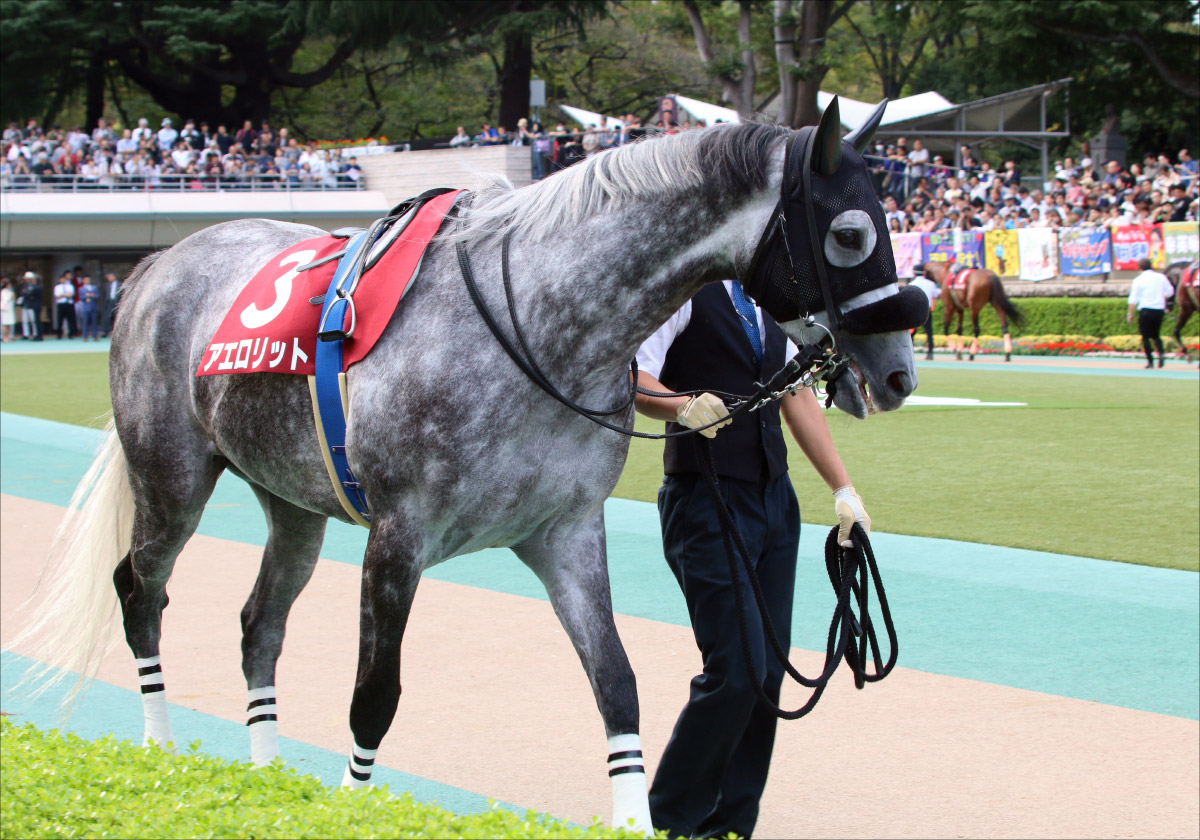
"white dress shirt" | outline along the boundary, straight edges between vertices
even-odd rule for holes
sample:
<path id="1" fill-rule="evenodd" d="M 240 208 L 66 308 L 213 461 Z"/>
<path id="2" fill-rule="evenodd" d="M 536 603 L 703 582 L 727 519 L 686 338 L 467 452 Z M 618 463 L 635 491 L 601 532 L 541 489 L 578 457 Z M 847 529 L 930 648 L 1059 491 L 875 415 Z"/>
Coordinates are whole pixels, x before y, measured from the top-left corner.
<path id="1" fill-rule="evenodd" d="M 1135 305 L 1137 309 L 1165 310 L 1167 298 L 1174 296 L 1174 288 L 1166 276 L 1159 272 L 1152 270 L 1145 270 L 1132 281 L 1131 289 L 1128 299 L 1128 304 Z"/>
<path id="2" fill-rule="evenodd" d="M 54 290 L 54 296 L 57 303 L 74 302 L 75 292 L 75 288 L 73 284 L 68 282 L 63 282 L 55 285 Z"/>
<path id="3" fill-rule="evenodd" d="M 639 370 L 646 372 L 659 380 L 669 350 L 674 341 L 689 326 L 693 303 L 689 300 L 641 345 L 636 355 Z M 755 309 L 759 334 L 765 342 L 765 331 L 762 310 L 755 303 Z M 785 352 L 785 359 L 789 359 L 797 353 L 798 349 L 792 340 L 788 337 Z M 732 280 L 721 281 L 732 303 Z"/>
<path id="4" fill-rule="evenodd" d="M 909 285 L 915 286 L 923 291 L 929 299 L 931 308 L 935 300 L 937 300 L 941 293 L 940 286 L 932 281 L 922 276 L 910 280 Z"/>

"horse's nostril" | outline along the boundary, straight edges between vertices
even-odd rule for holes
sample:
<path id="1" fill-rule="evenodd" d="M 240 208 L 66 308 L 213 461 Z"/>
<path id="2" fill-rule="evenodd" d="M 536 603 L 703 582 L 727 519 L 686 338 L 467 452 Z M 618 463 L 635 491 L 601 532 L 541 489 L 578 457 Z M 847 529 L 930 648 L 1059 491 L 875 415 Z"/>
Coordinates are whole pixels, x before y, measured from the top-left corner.
<path id="1" fill-rule="evenodd" d="M 906 373 L 899 371 L 895 371 L 887 377 L 886 384 L 891 391 L 898 396 L 904 397 L 911 393 L 912 389 L 909 378 Z"/>

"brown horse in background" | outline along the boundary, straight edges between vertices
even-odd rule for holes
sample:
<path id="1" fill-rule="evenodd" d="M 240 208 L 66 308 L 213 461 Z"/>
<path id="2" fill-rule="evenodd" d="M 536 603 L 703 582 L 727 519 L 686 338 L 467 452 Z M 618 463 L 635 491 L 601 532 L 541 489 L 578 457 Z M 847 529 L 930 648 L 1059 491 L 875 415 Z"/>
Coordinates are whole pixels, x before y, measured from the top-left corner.
<path id="1" fill-rule="evenodd" d="M 1182 336 L 1182 330 L 1193 313 L 1200 309 L 1200 287 L 1195 285 L 1197 261 L 1182 261 L 1170 265 L 1165 272 L 1175 291 L 1175 301 L 1179 308 L 1173 335 L 1185 357 L 1190 360 L 1191 355 Z"/>
<path id="2" fill-rule="evenodd" d="M 1008 326 L 1008 320 L 1019 326 L 1024 322 L 1024 318 L 1008 297 L 999 278 L 994 272 L 984 269 L 972 269 L 967 275 L 965 289 L 952 289 L 950 285 L 952 277 L 958 271 L 947 271 L 951 264 L 930 261 L 923 266 L 924 275 L 941 287 L 940 297 L 944 307 L 944 330 L 956 352 L 956 359 L 961 360 L 964 349 L 962 333 L 963 314 L 969 310 L 973 332 L 973 337 L 969 357 L 971 361 L 979 351 L 979 335 L 978 316 L 983 307 L 990 303 L 996 311 L 1000 322 L 1004 341 L 1005 361 L 1011 361 L 1012 344 Z M 952 335 L 949 326 L 957 314 L 957 329 Z"/>

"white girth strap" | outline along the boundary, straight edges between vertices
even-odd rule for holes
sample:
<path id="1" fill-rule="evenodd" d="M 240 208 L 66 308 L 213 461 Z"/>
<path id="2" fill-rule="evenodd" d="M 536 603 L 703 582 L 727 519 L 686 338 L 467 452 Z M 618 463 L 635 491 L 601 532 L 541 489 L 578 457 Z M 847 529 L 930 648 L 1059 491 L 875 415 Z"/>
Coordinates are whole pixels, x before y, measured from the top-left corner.
<path id="1" fill-rule="evenodd" d="M 355 508 L 348 498 L 338 476 L 333 462 L 320 417 L 315 376 L 311 375 L 307 377 L 316 430 L 320 451 L 335 493 L 342 507 L 355 523 L 367 528 L 371 525 Z M 337 375 L 343 411 L 349 423 L 349 406 L 346 373 L 342 372 Z"/>

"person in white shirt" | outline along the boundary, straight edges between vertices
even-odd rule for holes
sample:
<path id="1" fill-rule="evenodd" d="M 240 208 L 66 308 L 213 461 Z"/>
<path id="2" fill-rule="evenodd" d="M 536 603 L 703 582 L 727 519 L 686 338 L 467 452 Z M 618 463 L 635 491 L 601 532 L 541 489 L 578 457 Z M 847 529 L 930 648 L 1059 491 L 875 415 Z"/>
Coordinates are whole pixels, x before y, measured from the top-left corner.
<path id="1" fill-rule="evenodd" d="M 703 387 L 750 394 L 754 382 L 778 369 L 797 349 L 776 324 L 746 297 L 739 283 L 726 281 L 704 287 L 643 344 L 637 353 L 639 384 L 651 392 L 702 390 L 696 397 L 637 395 L 637 411 L 651 418 L 668 422 L 668 431 L 708 428 L 697 432 L 709 439 L 723 499 L 738 524 L 760 579 L 763 609 L 760 614 L 748 584 L 732 581 L 714 503 L 701 475 L 701 457 L 694 437 L 670 438 L 664 446 L 664 480 L 658 494 L 664 556 L 682 589 L 704 670 L 691 681 L 690 697 L 664 750 L 648 795 L 654 827 L 676 837 L 752 836 L 768 774 L 777 719 L 759 699 L 758 690 L 777 703 L 784 669 L 769 653 L 760 615 L 769 616 L 786 651 L 789 644 L 801 514 L 787 469 L 783 424 L 833 493 L 840 540 L 846 545 L 855 520 L 868 532 L 871 522 L 834 445 L 822 408 L 810 390 L 802 390 L 752 414 L 731 418 L 723 401 Z M 757 688 L 747 672 L 735 598 L 740 590 L 753 611 L 746 643 L 762 659 Z"/>
<path id="2" fill-rule="evenodd" d="M 144 117 L 138 119 L 138 125 L 133 131 L 131 136 L 134 143 L 139 145 L 144 140 L 148 141 L 154 137 L 154 133 L 149 127 L 148 120 Z"/>
<path id="3" fill-rule="evenodd" d="M 169 154 L 174 146 L 178 136 L 178 131 L 174 129 L 170 118 L 163 118 L 160 129 L 157 135 L 157 142 L 160 150 L 163 155 Z"/>
<path id="4" fill-rule="evenodd" d="M 911 180 L 915 182 L 917 178 L 924 177 L 927 173 L 927 165 L 930 159 L 929 151 L 923 148 L 923 142 L 919 139 L 915 139 L 913 149 L 908 155 L 908 174 Z"/>
<path id="5" fill-rule="evenodd" d="M 171 151 L 170 155 L 175 164 L 177 169 L 182 172 L 193 162 L 195 153 L 184 140 L 177 140 L 174 145 L 174 149 Z"/>
<path id="6" fill-rule="evenodd" d="M 930 305 L 930 311 L 924 325 L 924 329 L 927 337 L 926 360 L 934 360 L 933 350 L 934 346 L 932 319 L 932 312 L 941 293 L 941 287 L 922 273 L 909 281 L 909 284 L 921 289 L 929 299 Z"/>
<path id="7" fill-rule="evenodd" d="M 1135 309 L 1138 313 L 1138 326 L 1147 360 L 1146 369 L 1152 369 L 1154 360 L 1151 349 L 1152 341 L 1158 352 L 1158 368 L 1164 367 L 1164 349 L 1160 334 L 1162 323 L 1169 299 L 1174 296 L 1174 287 L 1163 273 L 1151 270 L 1151 260 L 1144 257 L 1138 260 L 1138 266 L 1143 272 L 1133 279 L 1128 300 L 1127 322 L 1132 322 Z"/>
<path id="8" fill-rule="evenodd" d="M 65 272 L 60 279 L 59 283 L 55 285 L 53 293 L 56 307 L 56 313 L 60 338 L 71 338 L 76 329 L 75 304 L 75 287 L 71 280 L 71 272 Z"/>

